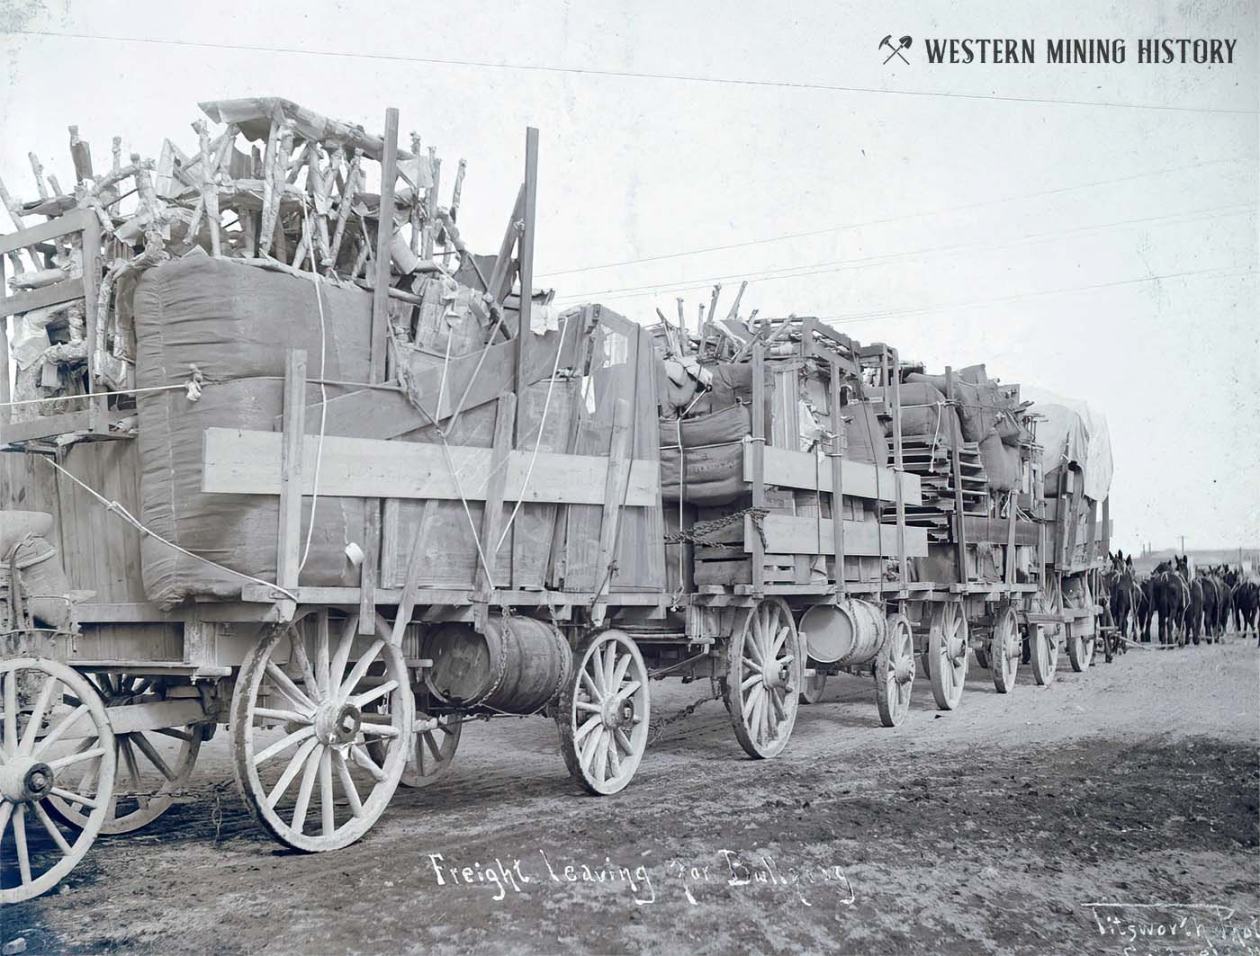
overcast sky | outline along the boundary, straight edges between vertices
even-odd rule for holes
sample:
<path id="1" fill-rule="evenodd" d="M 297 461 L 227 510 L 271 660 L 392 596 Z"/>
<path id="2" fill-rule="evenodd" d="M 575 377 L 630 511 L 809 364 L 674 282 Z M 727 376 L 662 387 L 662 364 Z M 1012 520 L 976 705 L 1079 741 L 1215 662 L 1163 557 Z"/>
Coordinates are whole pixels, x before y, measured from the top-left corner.
<path id="1" fill-rule="evenodd" d="M 862 341 L 884 340 L 936 368 L 985 361 L 991 375 L 1089 401 L 1108 417 L 1117 462 L 1112 511 L 1119 545 L 1260 546 L 1260 295 L 1257 284 L 1258 84 L 1257 2 L 890 3 L 608 2 L 395 3 L 0 0 L 0 51 L 8 80 L 0 97 L 0 177 L 23 198 L 34 194 L 27 152 L 33 150 L 64 185 L 73 181 L 65 127 L 77 123 L 98 164 L 108 162 L 110 136 L 122 135 L 126 150 L 156 156 L 165 135 L 193 149 L 199 99 L 281 94 L 329 115 L 380 129 L 389 104 L 444 157 L 448 185 L 458 156 L 469 159 L 460 226 L 478 249 L 495 249 L 520 177 L 526 124 L 542 130 L 537 279 L 571 301 L 587 296 L 644 322 L 685 295 L 690 315 L 718 276 L 727 299 L 746 275 L 745 311 L 826 315 Z M 1025 37 L 1037 40 L 1037 65 L 928 65 L 923 37 Z M 1237 38 L 1233 66 L 1138 64 L 1137 41 L 1145 37 Z M 1088 66 L 1044 64 L 1045 37 L 1124 38 L 1126 63 Z M 887 34 L 913 37 L 905 65 L 878 46 Z"/>

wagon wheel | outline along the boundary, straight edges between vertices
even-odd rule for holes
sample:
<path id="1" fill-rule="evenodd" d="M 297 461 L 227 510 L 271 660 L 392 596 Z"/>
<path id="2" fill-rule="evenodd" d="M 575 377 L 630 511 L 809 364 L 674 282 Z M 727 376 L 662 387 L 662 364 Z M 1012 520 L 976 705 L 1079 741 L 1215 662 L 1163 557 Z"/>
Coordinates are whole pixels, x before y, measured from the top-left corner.
<path id="1" fill-rule="evenodd" d="M 978 646 L 973 649 L 978 666 L 985 669 L 989 669 L 992 663 L 990 659 L 989 648 L 982 646 Z"/>
<path id="2" fill-rule="evenodd" d="M 1093 622 L 1092 634 L 1080 634 L 1086 628 L 1081 622 L 1083 618 L 1077 617 L 1067 628 L 1067 660 L 1071 661 L 1073 671 L 1089 670 L 1090 664 L 1094 663 L 1094 647 L 1097 634 L 1097 621 Z M 1070 590 L 1063 594 L 1063 606 L 1077 608 L 1084 606 L 1085 601 Z"/>
<path id="3" fill-rule="evenodd" d="M 1074 625 L 1068 625 L 1068 638 L 1067 645 L 1069 658 L 1073 671 L 1082 672 L 1088 669 L 1092 664 L 1095 652 L 1095 634 L 1077 634 L 1078 627 Z"/>
<path id="4" fill-rule="evenodd" d="M 411 788 L 421 788 L 431 785 L 446 775 L 450 770 L 461 738 L 463 722 L 460 715 L 442 715 L 433 717 L 417 710 L 416 717 L 417 724 L 424 724 L 431 720 L 436 722 L 433 727 L 415 732 L 414 746 L 409 754 L 400 782 L 404 786 Z"/>
<path id="5" fill-rule="evenodd" d="M 31 899 L 51 889 L 83 858 L 109 815 L 116 765 L 115 743 L 105 707 L 89 682 L 64 664 L 45 659 L 17 658 L 0 663 L 0 710 L 0 906 Z M 83 826 L 75 833 L 65 834 L 47 811 L 53 795 L 87 808 Z M 30 832 L 50 838 L 52 847 L 30 846 Z"/>
<path id="6" fill-rule="evenodd" d="M 1057 671 L 1060 648 L 1057 628 L 1048 628 L 1038 623 L 1028 625 L 1028 639 L 1030 646 L 1030 661 L 1035 681 L 1039 686 L 1046 686 L 1053 682 Z"/>
<path id="7" fill-rule="evenodd" d="M 989 653 L 992 663 L 992 675 L 996 691 L 1003 694 L 1010 693 L 1015 687 L 1017 672 L 1022 652 L 1022 641 L 1018 625 L 1018 620 L 1014 607 L 1009 603 L 1003 603 L 995 612 L 995 622 L 990 635 Z"/>
<path id="8" fill-rule="evenodd" d="M 739 743 L 752 758 L 770 758 L 781 752 L 790 738 L 799 706 L 799 692 L 802 685 L 803 658 L 799 635 L 788 606 L 779 599 L 767 598 L 748 612 L 742 626 L 729 641 L 727 673 L 723 685 L 723 695 Z"/>
<path id="9" fill-rule="evenodd" d="M 257 823 L 279 842 L 311 853 L 343 848 L 363 836 L 382 814 L 400 781 L 412 743 L 414 699 L 402 650 L 389 642 L 390 627 L 378 614 L 374 636 L 359 639 L 357 614 L 342 621 L 335 648 L 331 642 L 329 612 L 321 609 L 302 621 L 271 629 L 250 655 L 238 676 L 231 712 L 234 770 L 240 791 Z M 317 785 L 320 816 L 311 833 L 305 829 Z M 300 778 L 294 805 L 281 807 L 281 801 Z M 284 729 L 278 739 L 266 740 L 264 728 L 279 725 Z M 368 742 L 376 743 L 377 760 L 369 753 Z"/>
<path id="10" fill-rule="evenodd" d="M 109 811 L 99 833 L 105 835 L 117 835 L 138 830 L 158 818 L 173 805 L 176 794 L 186 786 L 195 764 L 202 741 L 201 730 L 195 725 L 142 732 L 118 733 L 114 735 L 120 778 L 109 803 Z M 154 702 L 162 699 L 148 678 L 125 674 L 113 675 L 104 672 L 91 675 L 90 680 L 107 707 Z M 69 825 L 82 829 L 90 817 L 85 808 L 54 795 L 49 798 L 51 809 Z M 96 746 L 94 741 L 85 741 L 86 746 Z"/>
<path id="11" fill-rule="evenodd" d="M 887 641 L 875 661 L 875 681 L 877 705 L 881 722 L 886 727 L 896 726 L 903 720 L 909 709 L 915 671 L 913 630 L 906 615 L 898 613 L 887 617 Z"/>
<path id="12" fill-rule="evenodd" d="M 462 717 L 457 714 L 430 715 L 430 697 L 427 690 L 415 692 L 415 726 L 425 728 L 414 733 L 414 744 L 408 754 L 405 767 L 399 782 L 402 786 L 413 789 L 425 788 L 443 778 L 450 770 L 462 733 Z M 376 763 L 382 764 L 386 754 L 385 739 L 369 739 L 366 744 L 367 752 Z M 379 700 L 367 706 L 370 713 L 384 713 L 386 709 Z"/>
<path id="13" fill-rule="evenodd" d="M 828 674 L 823 673 L 818 673 L 804 678 L 799 695 L 800 702 L 804 704 L 814 704 L 820 700 L 824 692 Z"/>
<path id="14" fill-rule="evenodd" d="M 939 709 L 950 710 L 957 708 L 963 691 L 968 667 L 968 627 L 960 602 L 948 601 L 934 606 L 929 630 L 927 655 L 929 667 L 929 675 L 935 699 Z"/>
<path id="15" fill-rule="evenodd" d="M 620 630 L 611 629 L 587 634 L 574 652 L 577 664 L 561 692 L 556 716 L 564 759 L 571 775 L 585 790 L 596 795 L 611 795 L 625 788 L 633 777 L 647 747 L 650 707 L 647 668 L 634 640 Z"/>

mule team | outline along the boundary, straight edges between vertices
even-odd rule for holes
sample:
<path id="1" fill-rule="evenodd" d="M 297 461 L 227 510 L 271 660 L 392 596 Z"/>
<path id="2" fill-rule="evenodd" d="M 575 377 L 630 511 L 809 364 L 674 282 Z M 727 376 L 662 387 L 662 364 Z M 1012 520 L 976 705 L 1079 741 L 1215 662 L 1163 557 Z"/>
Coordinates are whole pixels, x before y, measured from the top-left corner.
<path id="1" fill-rule="evenodd" d="M 1259 639 L 1260 584 L 1244 578 L 1240 569 L 1221 564 L 1201 567 L 1192 572 L 1185 555 L 1158 564 L 1152 573 L 1142 578 L 1135 574 L 1131 558 L 1118 551 L 1111 556 L 1111 567 L 1107 573 L 1110 615 L 1120 635 L 1147 643 L 1151 641 L 1152 622 L 1156 624 L 1159 643 L 1163 645 L 1219 641 L 1231 627 L 1242 637 L 1254 631 Z"/>

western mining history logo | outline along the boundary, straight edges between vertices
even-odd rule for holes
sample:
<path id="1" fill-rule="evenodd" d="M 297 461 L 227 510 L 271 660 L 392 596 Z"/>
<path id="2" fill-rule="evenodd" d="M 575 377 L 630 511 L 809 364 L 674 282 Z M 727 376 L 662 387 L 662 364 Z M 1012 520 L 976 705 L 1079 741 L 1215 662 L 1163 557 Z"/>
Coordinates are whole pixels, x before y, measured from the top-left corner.
<path id="1" fill-rule="evenodd" d="M 1136 49 L 1136 57 L 1129 57 L 1130 45 L 1124 38 L 979 38 L 927 38 L 921 43 L 930 65 L 1013 64 L 1123 64 L 1130 61 L 1145 65 L 1191 64 L 1212 66 L 1233 65 L 1237 38 L 1141 38 L 1132 44 Z M 909 34 L 896 39 L 890 34 L 879 41 L 878 48 L 886 66 L 893 58 L 911 64 L 906 55 L 914 41 Z"/>

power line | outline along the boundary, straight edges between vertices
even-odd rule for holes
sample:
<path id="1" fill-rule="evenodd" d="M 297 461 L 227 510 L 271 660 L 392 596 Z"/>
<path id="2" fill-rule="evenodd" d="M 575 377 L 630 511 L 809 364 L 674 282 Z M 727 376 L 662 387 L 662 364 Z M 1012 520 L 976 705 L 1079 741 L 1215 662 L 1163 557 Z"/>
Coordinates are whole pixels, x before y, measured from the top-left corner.
<path id="1" fill-rule="evenodd" d="M 251 45 L 141 37 L 30 30 L 12 30 L 12 34 L 56 38 L 138 43 L 239 51 L 344 58 L 516 71 L 568 74 L 614 78 L 659 80 L 752 87 L 917 97 L 936 97 L 1021 103 L 1236 115 L 1256 115 L 1256 110 L 1079 100 L 1008 96 L 937 91 L 901 90 L 798 81 L 771 80 L 665 73 L 494 62 L 489 61 L 306 49 L 293 47 Z"/>
<path id="2" fill-rule="evenodd" d="M 1252 204 L 1235 204 L 1205 209 L 1080 226 L 1023 236 L 999 242 L 974 242 L 956 243 L 886 254 L 828 261 L 781 268 L 721 275 L 698 280 L 683 280 L 632 287 L 618 287 L 562 295 L 557 298 L 564 301 L 588 299 L 597 296 L 607 300 L 642 297 L 669 292 L 677 292 L 706 288 L 716 282 L 731 280 L 768 281 L 804 277 L 841 271 L 867 264 L 887 262 L 929 254 L 976 248 L 1000 249 L 1022 244 L 1050 240 L 1089 231 L 1166 221 L 1185 223 L 1224 217 L 1254 210 Z"/>
<path id="3" fill-rule="evenodd" d="M 1154 275 L 1058 289 L 1037 291 L 939 306 L 865 313 L 856 313 L 822 318 L 826 321 L 841 324 L 851 324 L 917 314 L 931 314 L 984 305 L 1005 303 L 1029 299 L 1130 285 L 1151 283 L 1171 279 L 1217 274 L 1223 277 L 1242 277 L 1258 274 L 1252 269 L 1233 272 L 1233 266 Z"/>
<path id="4" fill-rule="evenodd" d="M 919 218 L 926 218 L 960 211 L 1108 185 L 1116 184 L 1209 166 L 1253 161 L 1245 157 L 1213 160 L 1104 180 L 1009 196 L 949 207 L 933 211 L 908 213 L 894 216 L 839 225 L 813 230 L 631 259 L 547 272 L 537 274 L 536 278 L 575 274 L 643 263 L 660 261 L 783 241 L 806 238 L 859 228 Z"/>

